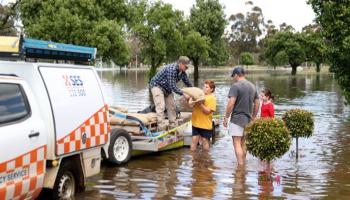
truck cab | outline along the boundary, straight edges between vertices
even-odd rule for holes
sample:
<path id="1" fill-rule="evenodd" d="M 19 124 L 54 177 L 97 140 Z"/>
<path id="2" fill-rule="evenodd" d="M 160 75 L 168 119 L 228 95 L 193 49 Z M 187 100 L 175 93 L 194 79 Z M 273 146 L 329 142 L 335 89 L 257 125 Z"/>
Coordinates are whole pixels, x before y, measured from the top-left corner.
<path id="1" fill-rule="evenodd" d="M 96 49 L 92 48 L 30 39 L 1 37 L 1 41 L 12 41 L 11 47 L 0 53 L 8 60 L 0 62 L 0 199 L 36 199 L 43 189 L 47 189 L 48 199 L 66 199 L 72 197 L 75 193 L 84 189 L 85 179 L 100 172 L 101 155 L 108 157 L 108 146 L 110 138 L 110 127 L 108 121 L 108 107 L 104 97 L 99 78 L 92 67 L 80 63 L 90 63 L 96 57 Z M 63 60 L 78 64 L 63 64 L 57 60 Z M 35 62 L 40 59 L 55 60 L 50 62 Z"/>

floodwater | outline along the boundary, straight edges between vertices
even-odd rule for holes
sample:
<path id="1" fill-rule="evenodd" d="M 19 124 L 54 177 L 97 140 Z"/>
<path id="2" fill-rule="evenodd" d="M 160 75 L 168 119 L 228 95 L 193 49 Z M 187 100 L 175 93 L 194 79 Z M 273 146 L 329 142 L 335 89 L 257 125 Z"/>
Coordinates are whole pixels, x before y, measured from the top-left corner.
<path id="1" fill-rule="evenodd" d="M 95 200 L 106 199 L 350 199 L 350 107 L 344 105 L 344 101 L 339 88 L 332 74 L 310 75 L 298 75 L 293 77 L 285 73 L 252 74 L 247 74 L 247 79 L 251 80 L 259 89 L 266 87 L 271 88 L 276 97 L 275 104 L 276 116 L 280 118 L 287 109 L 300 108 L 312 111 L 315 117 L 315 126 L 312 138 L 299 138 L 299 159 L 295 159 L 295 140 L 286 154 L 282 157 L 273 161 L 270 167 L 256 158 L 248 154 L 246 165 L 238 168 L 232 145 L 232 139 L 225 135 L 227 131 L 222 128 L 219 136 L 208 153 L 200 151 L 191 153 L 188 147 L 155 154 L 133 158 L 127 164 L 114 167 L 103 163 L 100 175 L 88 179 L 86 191 L 74 199 L 91 199 Z M 100 72 L 107 97 L 111 104 L 126 107 L 131 111 L 138 111 L 149 105 L 150 101 L 147 80 L 147 73 L 140 71 Z M 200 71 L 200 83 L 205 79 L 210 78 L 216 82 L 217 88 L 215 93 L 218 103 L 218 114 L 223 114 L 227 100 L 227 94 L 231 84 L 229 71 Z M 272 171 L 269 176 L 266 171 Z"/>

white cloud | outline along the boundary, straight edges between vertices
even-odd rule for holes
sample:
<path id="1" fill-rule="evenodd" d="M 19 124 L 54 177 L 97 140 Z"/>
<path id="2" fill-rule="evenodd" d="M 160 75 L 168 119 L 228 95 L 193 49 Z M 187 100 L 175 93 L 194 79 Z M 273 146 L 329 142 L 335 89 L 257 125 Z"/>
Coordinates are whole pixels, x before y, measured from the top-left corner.
<path id="1" fill-rule="evenodd" d="M 9 3 L 10 2 L 15 2 L 15 0 L 0 0 L 0 4 L 3 5 L 5 5 Z"/>

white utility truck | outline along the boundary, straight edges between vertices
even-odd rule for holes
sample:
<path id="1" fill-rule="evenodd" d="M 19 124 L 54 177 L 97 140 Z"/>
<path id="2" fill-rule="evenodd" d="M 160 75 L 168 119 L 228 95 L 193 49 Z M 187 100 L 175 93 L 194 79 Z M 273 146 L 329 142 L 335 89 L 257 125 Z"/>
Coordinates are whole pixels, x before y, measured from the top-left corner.
<path id="1" fill-rule="evenodd" d="M 129 160 L 131 153 L 131 142 L 130 137 L 125 131 L 115 130 L 110 135 L 110 126 L 108 120 L 108 106 L 105 100 L 98 75 L 91 66 L 59 63 L 59 60 L 71 61 L 82 63 L 91 62 L 95 57 L 97 49 L 93 48 L 27 39 L 20 39 L 14 40 L 8 37 L 0 37 L 0 51 L 1 49 L 1 42 L 12 41 L 13 45 L 0 53 L 9 61 L 0 61 L 0 200 L 6 199 L 34 199 L 39 195 L 43 188 L 49 189 L 50 199 L 65 199 L 73 196 L 78 191 L 83 190 L 85 178 L 99 173 L 102 156 L 108 157 L 110 153 L 109 160 L 115 163 L 122 163 Z M 33 62 L 37 59 L 55 59 L 55 63 Z M 124 145 L 121 152 L 118 144 Z M 113 143 L 109 147 L 111 139 Z"/>

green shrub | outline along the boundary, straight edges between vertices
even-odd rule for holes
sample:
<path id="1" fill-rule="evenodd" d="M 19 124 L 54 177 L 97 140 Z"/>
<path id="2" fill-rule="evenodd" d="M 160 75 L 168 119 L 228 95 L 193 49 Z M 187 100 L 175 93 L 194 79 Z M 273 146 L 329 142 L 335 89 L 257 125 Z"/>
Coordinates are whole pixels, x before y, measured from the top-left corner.
<path id="1" fill-rule="evenodd" d="M 314 124 L 313 113 L 310 112 L 305 110 L 299 109 L 292 109 L 287 111 L 286 112 L 282 118 L 286 125 L 292 136 L 293 137 L 309 137 L 313 134 Z"/>
<path id="2" fill-rule="evenodd" d="M 252 54 L 248 52 L 243 52 L 242 54 L 241 52 L 240 59 L 240 64 L 245 65 L 251 65 L 255 64 L 255 62 L 254 58 Z"/>
<path id="3" fill-rule="evenodd" d="M 252 155 L 261 159 L 261 160 L 265 160 L 269 161 L 282 156 L 288 151 L 291 144 L 291 138 L 290 134 L 288 130 L 284 125 L 283 121 L 279 119 L 264 118 L 262 119 L 258 119 L 249 124 L 245 130 L 246 138 L 246 143 L 247 149 Z"/>

